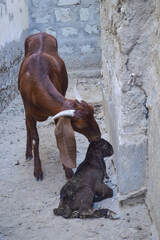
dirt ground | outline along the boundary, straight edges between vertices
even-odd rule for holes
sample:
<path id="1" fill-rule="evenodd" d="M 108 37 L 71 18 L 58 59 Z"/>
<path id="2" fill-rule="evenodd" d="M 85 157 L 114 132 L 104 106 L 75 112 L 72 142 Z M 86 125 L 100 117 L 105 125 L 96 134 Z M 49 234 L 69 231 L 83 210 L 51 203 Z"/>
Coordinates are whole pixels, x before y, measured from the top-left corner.
<path id="1" fill-rule="evenodd" d="M 119 240 L 123 239 L 130 240 L 152 240 L 150 229 L 152 224 L 148 215 L 147 207 L 144 203 L 133 205 L 120 205 L 117 196 L 116 177 L 114 170 L 112 158 L 106 159 L 107 171 L 110 177 L 108 183 L 114 190 L 114 197 L 95 204 L 94 208 L 109 208 L 121 216 L 119 220 L 102 219 L 65 219 L 53 215 L 53 208 L 57 207 L 59 202 L 59 191 L 66 181 L 60 161 L 55 139 L 54 132 L 55 127 L 50 117 L 46 122 L 37 124 L 40 137 L 40 154 L 44 176 L 44 180 L 37 182 L 33 176 L 33 160 L 29 161 L 25 160 L 26 131 L 25 126 L 25 121 L 23 103 L 19 95 L 3 112 L 0 116 L 0 209 L 0 240 L 69 240 L 73 239 L 78 240 L 92 239 L 99 240 Z M 96 118 L 101 130 L 103 138 L 107 139 L 107 133 L 105 132 L 103 114 L 101 91 L 96 79 L 91 81 L 85 75 L 85 79 L 81 80 L 79 86 L 81 93 L 94 105 Z M 76 134 L 77 148 L 77 165 L 83 160 L 88 146 L 88 141 L 81 134 Z M 72 97 L 72 86 L 69 87 L 68 97 Z M 75 80 L 74 74 L 71 75 L 72 80 Z"/>

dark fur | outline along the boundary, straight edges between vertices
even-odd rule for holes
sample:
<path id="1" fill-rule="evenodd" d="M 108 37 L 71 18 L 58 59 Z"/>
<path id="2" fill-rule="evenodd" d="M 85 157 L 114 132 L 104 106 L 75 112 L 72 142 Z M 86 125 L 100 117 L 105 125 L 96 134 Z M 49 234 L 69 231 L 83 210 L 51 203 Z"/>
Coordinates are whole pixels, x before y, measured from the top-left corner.
<path id="1" fill-rule="evenodd" d="M 113 190 L 105 184 L 103 183 L 104 177 L 106 174 L 106 168 L 104 160 L 104 157 L 110 157 L 113 153 L 113 149 L 110 143 L 101 138 L 100 141 L 93 142 L 89 145 L 85 159 L 79 166 L 74 176 L 69 180 L 67 182 L 62 188 L 60 192 L 60 203 L 58 208 L 54 210 L 54 214 L 62 216 L 65 218 L 80 218 L 103 217 L 107 217 L 114 218 L 115 213 L 107 209 L 95 210 L 92 209 L 93 202 L 102 200 L 113 196 Z"/>

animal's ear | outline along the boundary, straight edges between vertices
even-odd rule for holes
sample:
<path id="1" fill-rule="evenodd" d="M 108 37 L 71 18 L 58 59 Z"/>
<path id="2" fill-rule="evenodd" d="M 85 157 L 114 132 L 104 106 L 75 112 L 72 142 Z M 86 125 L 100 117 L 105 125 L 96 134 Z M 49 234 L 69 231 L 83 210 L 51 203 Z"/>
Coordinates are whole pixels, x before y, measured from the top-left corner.
<path id="1" fill-rule="evenodd" d="M 94 109 L 92 105 L 89 105 L 91 110 L 92 110 L 93 115 L 94 113 Z"/>
<path id="2" fill-rule="evenodd" d="M 60 153 L 60 157 L 63 165 L 68 168 L 75 168 L 76 166 L 76 141 L 74 135 L 74 131 L 71 125 L 71 122 L 69 117 L 60 117 L 57 124 L 55 131 L 55 134 L 58 148 Z"/>

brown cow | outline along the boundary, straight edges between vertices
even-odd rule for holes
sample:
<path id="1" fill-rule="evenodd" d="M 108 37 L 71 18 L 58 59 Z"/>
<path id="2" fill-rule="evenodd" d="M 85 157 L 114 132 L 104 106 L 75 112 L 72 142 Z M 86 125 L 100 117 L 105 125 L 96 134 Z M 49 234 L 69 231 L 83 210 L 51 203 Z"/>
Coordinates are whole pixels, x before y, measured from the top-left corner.
<path id="1" fill-rule="evenodd" d="M 91 142 L 88 148 L 85 159 L 79 166 L 74 176 L 70 179 L 67 182 L 62 188 L 60 192 L 60 203 L 58 208 L 54 209 L 55 215 L 59 215 L 65 218 L 93 218 L 102 217 L 116 219 L 119 217 L 115 213 L 108 209 L 93 210 L 92 206 L 94 202 L 102 200 L 113 196 L 113 190 L 105 184 L 103 183 L 104 177 L 108 177 L 104 160 L 104 157 L 110 157 L 113 153 L 113 149 L 110 143 L 103 139 L 99 139 L 101 140 L 95 142 Z"/>
<path id="2" fill-rule="evenodd" d="M 27 134 L 26 155 L 26 159 L 32 159 L 32 146 L 33 144 L 34 158 L 34 175 L 37 180 L 43 179 L 43 175 L 39 153 L 39 138 L 36 126 L 36 121 L 45 121 L 50 116 L 54 116 L 54 119 L 59 118 L 61 116 L 65 116 L 58 122 L 55 134 L 58 139 L 61 135 L 61 141 L 57 141 L 57 143 L 67 179 L 73 175 L 72 168 L 76 167 L 76 142 L 74 136 L 74 131 L 77 131 L 87 137 L 89 141 L 95 141 L 100 139 L 101 135 L 98 125 L 94 118 L 94 112 L 93 107 L 89 105 L 83 100 L 70 100 L 65 98 L 65 94 L 68 86 L 68 78 L 65 64 L 58 54 L 57 49 L 57 42 L 56 38 L 45 33 L 38 33 L 28 37 L 25 41 L 25 57 L 21 65 L 18 78 L 18 87 L 22 97 L 25 109 Z"/>

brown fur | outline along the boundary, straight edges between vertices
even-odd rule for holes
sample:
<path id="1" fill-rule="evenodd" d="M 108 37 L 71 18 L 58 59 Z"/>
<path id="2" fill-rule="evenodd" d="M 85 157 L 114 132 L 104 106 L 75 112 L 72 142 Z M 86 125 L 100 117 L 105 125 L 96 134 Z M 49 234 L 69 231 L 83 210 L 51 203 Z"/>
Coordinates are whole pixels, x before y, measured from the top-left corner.
<path id="1" fill-rule="evenodd" d="M 27 134 L 26 159 L 32 159 L 32 145 L 33 143 L 34 159 L 34 175 L 37 180 L 43 179 L 43 175 L 39 153 L 39 138 L 36 126 L 37 121 L 45 121 L 49 116 L 53 116 L 61 111 L 71 109 L 75 110 L 75 114 L 74 118 L 67 118 L 70 120 L 64 123 L 63 118 L 57 127 L 56 136 L 57 140 L 57 144 L 60 150 L 60 154 L 62 158 L 66 157 L 66 162 L 63 162 L 65 173 L 67 178 L 71 177 L 73 173 L 71 168 L 75 167 L 76 149 L 74 135 L 74 131 L 81 133 L 88 138 L 89 141 L 100 140 L 101 134 L 93 115 L 94 113 L 93 108 L 84 101 L 80 102 L 76 100 L 70 100 L 65 98 L 65 94 L 68 86 L 68 78 L 65 64 L 58 54 L 57 47 L 57 40 L 52 36 L 45 33 L 38 33 L 28 37 L 25 41 L 25 57 L 21 65 L 18 78 L 18 85 L 23 101 L 25 109 Z M 66 137 L 63 137 L 63 142 L 59 140 L 63 133 L 59 130 L 63 124 L 63 130 L 67 130 L 72 142 L 69 150 L 67 143 Z M 62 145 L 66 145 L 67 155 L 63 150 Z"/>
<path id="2" fill-rule="evenodd" d="M 106 198 L 113 197 L 113 190 L 105 184 L 103 183 L 104 177 L 106 174 L 106 168 L 104 160 L 104 157 L 110 157 L 113 153 L 113 149 L 110 143 L 103 139 L 98 140 L 100 141 L 90 143 L 87 152 L 85 160 L 80 164 L 74 176 L 70 179 L 67 182 L 62 188 L 60 192 L 60 203 L 58 208 L 53 210 L 56 215 L 64 216 L 62 217 L 67 218 L 72 218 L 79 217 L 77 218 L 100 217 L 107 217 L 114 218 L 115 213 L 109 210 L 110 209 L 93 210 L 92 206 L 94 201 L 100 201 Z"/>

